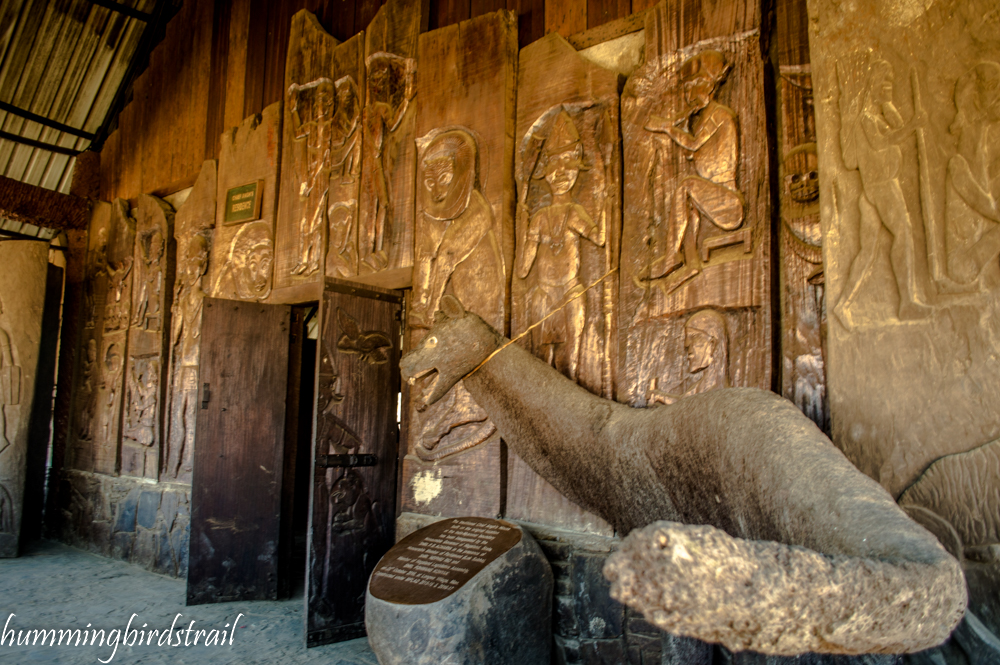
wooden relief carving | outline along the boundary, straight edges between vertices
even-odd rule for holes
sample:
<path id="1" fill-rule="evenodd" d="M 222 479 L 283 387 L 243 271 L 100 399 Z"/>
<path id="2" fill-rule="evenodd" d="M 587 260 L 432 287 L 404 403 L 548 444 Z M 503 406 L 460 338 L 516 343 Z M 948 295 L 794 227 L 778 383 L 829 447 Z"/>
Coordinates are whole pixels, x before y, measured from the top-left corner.
<path id="1" fill-rule="evenodd" d="M 42 334 L 42 319 L 45 302 L 49 247 L 46 241 L 7 240 L 0 244 L 0 558 L 17 557 L 25 501 L 28 467 L 30 438 L 32 407 Z"/>
<path id="2" fill-rule="evenodd" d="M 68 438 L 66 465 L 71 468 L 93 471 L 93 445 L 97 433 L 98 393 L 101 381 L 100 358 L 104 325 L 105 302 L 108 295 L 108 243 L 111 225 L 112 204 L 98 203 L 92 213 L 88 235 L 88 245 L 83 287 L 82 329 L 77 364 L 74 376 L 73 403 L 71 409 L 71 423 Z"/>
<path id="3" fill-rule="evenodd" d="M 1000 309 L 1000 220 L 995 203 L 1000 194 L 996 179 L 1000 114 L 1000 26 L 995 3 L 979 0 L 945 2 L 910 8 L 878 0 L 843 11 L 825 0 L 811 5 L 813 84 L 815 88 L 826 298 L 831 310 L 828 342 L 831 362 L 828 367 L 833 439 L 856 465 L 898 496 L 939 457 L 965 452 L 997 438 L 995 411 L 1000 407 L 1000 382 L 993 358 L 997 352 L 996 319 Z M 892 24 L 900 27 L 882 31 L 876 26 Z M 893 395 L 891 400 L 870 398 L 874 395 Z M 967 388 L 978 385 L 972 398 Z"/>
<path id="4" fill-rule="evenodd" d="M 771 387 L 770 212 L 762 62 L 754 8 L 747 4 L 745 32 L 732 34 L 731 16 L 687 18 L 661 3 L 647 17 L 646 62 L 629 79 L 622 96 L 626 204 L 623 229 L 620 332 L 622 379 L 618 398 L 636 406 L 672 401 L 683 395 L 725 385 Z M 678 34 L 705 37 L 695 44 L 675 43 Z"/>
<path id="5" fill-rule="evenodd" d="M 513 192 L 514 76 L 516 49 L 516 23 L 510 13 L 502 11 L 420 35 L 418 61 L 422 64 L 416 123 L 417 145 L 416 201 L 413 288 L 407 320 L 411 343 L 416 343 L 430 327 L 442 295 L 451 293 L 497 329 L 505 329 L 507 286 L 513 263 Z M 423 512 L 495 516 L 499 508 L 499 438 L 491 421 L 460 384 L 439 402 L 420 414 L 411 405 L 405 466 L 403 509 Z M 411 390 L 427 389 L 426 381 Z"/>
<path id="6" fill-rule="evenodd" d="M 276 212 L 277 180 L 281 150 L 281 102 L 266 107 L 262 113 L 245 119 L 240 125 L 225 132 L 221 135 L 216 202 L 216 219 L 223 220 L 227 190 L 263 179 L 260 220 L 230 224 L 220 224 L 213 234 L 208 274 L 212 297 L 238 300 L 265 301 L 270 297 L 273 285 L 272 270 L 275 259 L 274 225 Z M 294 242 L 298 232 L 287 233 L 289 240 Z"/>
<path id="7" fill-rule="evenodd" d="M 415 160 L 415 110 L 417 37 L 423 25 L 426 29 L 426 5 L 415 0 L 393 0 L 382 7 L 366 29 L 365 56 L 367 89 L 363 120 L 364 135 L 360 198 L 358 247 L 360 254 L 359 270 L 360 274 L 408 267 L 413 264 L 413 228 Z"/>
<path id="8" fill-rule="evenodd" d="M 511 294 L 512 336 L 535 326 L 522 342 L 535 354 L 595 394 L 613 399 L 618 345 L 614 322 L 618 291 L 617 268 L 621 227 L 620 186 L 619 75 L 587 62 L 559 35 L 551 34 L 525 48 L 520 52 L 515 179 L 517 183 L 516 248 Z M 572 504 L 514 454 L 508 454 L 508 517 L 610 535 L 612 529 L 604 521 Z"/>
<path id="9" fill-rule="evenodd" d="M 168 376 L 160 369 L 166 365 L 169 352 L 171 302 L 175 269 L 174 211 L 166 202 L 149 195 L 140 195 L 136 214 L 136 231 L 131 325 L 129 330 L 121 435 L 121 474 L 158 480 L 159 474 L 161 446 L 163 439 Z"/>
<path id="10" fill-rule="evenodd" d="M 206 278 L 214 228 L 217 180 L 215 161 L 206 161 L 192 191 L 175 216 L 175 238 L 177 250 L 177 267 L 172 306 L 170 340 L 170 409 L 166 449 L 162 453 L 162 471 L 164 476 L 184 482 L 190 482 L 198 398 L 198 373 L 201 343 L 201 322 L 207 285 Z"/>
<path id="11" fill-rule="evenodd" d="M 132 217 L 124 200 L 113 201 L 106 256 L 107 287 L 103 320 L 103 329 L 99 344 L 100 379 L 94 416 L 91 426 L 92 436 L 93 471 L 113 475 L 119 471 L 119 448 L 124 385 L 124 369 L 131 316 L 135 256 L 136 222 Z M 97 423 L 97 433 L 93 435 L 93 426 Z"/>
<path id="12" fill-rule="evenodd" d="M 829 431 L 829 414 L 826 396 L 826 311 L 819 201 L 819 180 L 812 84 L 809 64 L 779 66 L 779 86 L 781 106 L 781 124 L 779 150 L 781 154 L 779 199 L 781 220 L 780 233 L 782 314 L 782 394 L 792 401 L 824 431 Z"/>

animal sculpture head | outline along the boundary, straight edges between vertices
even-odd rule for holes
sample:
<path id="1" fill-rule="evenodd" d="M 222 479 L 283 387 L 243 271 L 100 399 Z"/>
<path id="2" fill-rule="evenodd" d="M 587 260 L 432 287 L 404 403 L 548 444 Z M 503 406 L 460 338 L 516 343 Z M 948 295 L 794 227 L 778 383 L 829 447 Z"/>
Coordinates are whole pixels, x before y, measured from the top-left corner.
<path id="1" fill-rule="evenodd" d="M 450 295 L 446 295 L 441 298 L 439 311 L 435 313 L 434 324 L 415 349 L 401 359 L 400 366 L 402 377 L 412 385 L 422 378 L 426 380 L 425 386 L 417 402 L 417 411 L 422 411 L 439 400 L 455 385 L 478 366 L 498 345 L 500 336 L 478 316 L 466 311 L 458 299 Z"/>

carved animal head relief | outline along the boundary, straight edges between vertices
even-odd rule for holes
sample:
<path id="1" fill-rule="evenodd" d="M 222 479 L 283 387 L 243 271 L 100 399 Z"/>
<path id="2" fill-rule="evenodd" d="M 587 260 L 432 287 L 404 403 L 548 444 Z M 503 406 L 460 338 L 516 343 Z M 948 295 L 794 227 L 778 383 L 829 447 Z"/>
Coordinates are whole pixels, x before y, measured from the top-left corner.
<path id="1" fill-rule="evenodd" d="M 245 299 L 256 299 L 263 300 L 269 296 L 271 288 L 271 271 L 273 259 L 273 242 L 269 225 L 264 222 L 252 222 L 242 227 L 232 242 L 227 269 L 232 272 L 235 283 L 236 296 Z M 226 293 L 222 297 L 231 297 Z"/>
<path id="2" fill-rule="evenodd" d="M 467 130 L 459 128 L 444 130 L 437 130 L 418 140 L 418 145 L 424 149 L 419 164 L 417 181 L 423 213 L 433 219 L 442 220 L 455 219 L 466 210 L 473 190 L 478 187 L 478 149 L 476 140 Z"/>
<path id="3" fill-rule="evenodd" d="M 422 411 L 439 400 L 455 385 L 478 366 L 496 345 L 497 335 L 481 318 L 465 309 L 458 299 L 450 295 L 444 295 L 441 300 L 441 309 L 435 314 L 434 325 L 416 348 L 401 359 L 400 368 L 403 378 L 413 385 L 419 380 L 426 379 L 425 386 L 417 405 L 418 411 Z"/>

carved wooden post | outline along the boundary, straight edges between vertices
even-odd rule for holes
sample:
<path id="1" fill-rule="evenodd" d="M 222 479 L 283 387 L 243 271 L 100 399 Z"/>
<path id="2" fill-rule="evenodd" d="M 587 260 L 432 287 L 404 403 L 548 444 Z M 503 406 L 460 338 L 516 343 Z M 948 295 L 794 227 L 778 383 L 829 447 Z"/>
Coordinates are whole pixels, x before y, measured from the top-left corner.
<path id="1" fill-rule="evenodd" d="M 816 0 L 809 5 L 810 41 L 815 92 L 825 269 L 829 309 L 829 381 L 833 439 L 855 465 L 880 483 L 965 561 L 971 612 L 1000 635 L 996 611 L 1000 562 L 998 555 L 1000 477 L 995 465 L 1000 407 L 1000 230 L 997 136 L 1000 119 L 1000 9 L 990 0 L 947 0 L 929 5 L 870 0 L 849 6 L 827 0 Z"/>
<path id="2" fill-rule="evenodd" d="M 187 199 L 175 214 L 175 231 L 177 266 L 173 297 L 169 342 L 169 398 L 170 410 L 166 427 L 168 432 L 167 443 L 162 454 L 162 472 L 164 477 L 184 482 L 191 482 L 192 460 L 199 389 L 197 382 L 200 356 L 200 336 L 203 301 L 206 295 L 209 260 L 215 223 L 217 182 L 216 162 L 212 160 L 204 162 L 200 175 Z"/>
<path id="3" fill-rule="evenodd" d="M 281 147 L 281 102 L 266 107 L 262 113 L 247 118 L 238 126 L 224 132 L 221 137 L 216 218 L 218 222 L 211 253 L 209 279 L 212 296 L 220 298 L 265 302 L 271 296 L 274 253 L 274 223 L 276 211 L 277 179 Z M 226 223 L 225 218 L 226 194 L 229 189 L 253 183 L 263 180 L 263 186 L 257 195 L 261 197 L 260 217 L 256 220 L 248 220 Z"/>
<path id="4" fill-rule="evenodd" d="M 613 399 L 617 349 L 617 331 L 614 324 L 618 292 L 617 267 L 621 229 L 620 185 L 619 75 L 584 60 L 568 42 L 554 33 L 520 50 L 515 172 L 517 185 L 516 248 L 511 294 L 512 337 L 536 326 L 521 342 L 535 354 L 594 393 Z M 513 453 L 509 457 L 507 517 L 611 535 L 612 529 L 605 521 L 571 503 Z"/>
<path id="5" fill-rule="evenodd" d="M 93 472 L 115 475 L 119 469 L 119 452 L 122 417 L 123 393 L 125 389 L 125 371 L 129 326 L 131 320 L 134 268 L 134 246 L 136 234 L 136 225 L 124 200 L 116 199 L 112 204 L 111 218 L 104 257 L 95 256 L 99 270 L 101 265 L 106 276 L 100 344 L 97 348 L 97 371 L 93 373 L 97 380 L 97 400 L 93 419 L 90 425 L 93 444 Z M 97 238 L 98 250 L 102 245 L 102 240 Z"/>
<path id="6" fill-rule="evenodd" d="M 175 256 L 175 244 L 173 238 L 173 210 L 170 205 L 154 196 L 144 194 L 139 197 L 133 264 L 132 306 L 129 322 L 128 350 L 125 371 L 124 407 L 122 425 L 121 474 L 158 480 L 159 475 L 161 446 L 163 442 L 166 386 L 168 382 L 167 361 Z"/>
<path id="7" fill-rule="evenodd" d="M 0 558 L 17 556 L 22 523 L 28 451 L 28 446 L 45 443 L 29 442 L 29 428 L 42 329 L 42 319 L 45 300 L 48 247 L 43 241 L 7 241 L 0 243 L 0 355 Z"/>
<path id="8" fill-rule="evenodd" d="M 646 63 L 632 74 L 621 97 L 625 181 L 621 287 L 619 399 L 637 406 L 673 401 L 682 396 L 726 386 L 772 387 L 771 296 L 771 218 L 759 3 L 736 1 L 694 14 L 684 12 L 685 5 L 661 3 L 646 15 Z"/>
<path id="9" fill-rule="evenodd" d="M 806 8 L 804 0 L 784 0 L 777 6 L 779 75 L 778 80 L 779 118 L 778 149 L 779 153 L 780 275 L 782 333 L 781 394 L 792 401 L 824 431 L 829 432 L 829 414 L 826 395 L 826 307 L 819 205 L 819 182 L 811 70 L 809 61 Z"/>
<path id="10" fill-rule="evenodd" d="M 499 330 L 507 328 L 507 288 L 513 257 L 513 154 L 516 39 L 516 21 L 512 12 L 500 11 L 420 35 L 418 61 L 422 63 L 416 125 L 417 141 L 417 202 L 413 291 L 407 321 L 411 342 L 420 341 L 430 326 L 442 295 L 449 292 Z M 419 414 L 411 404 L 403 482 L 403 509 L 423 513 L 495 516 L 500 508 L 500 441 L 494 425 L 462 386 L 456 386 L 443 400 Z M 427 387 L 422 381 L 411 392 Z"/>
<path id="11" fill-rule="evenodd" d="M 391 0 L 379 9 L 365 32 L 366 94 L 363 116 L 363 148 L 358 233 L 359 273 L 408 268 L 413 265 L 413 256 L 416 98 L 417 90 L 417 37 L 427 24 L 427 4 L 419 0 Z"/>

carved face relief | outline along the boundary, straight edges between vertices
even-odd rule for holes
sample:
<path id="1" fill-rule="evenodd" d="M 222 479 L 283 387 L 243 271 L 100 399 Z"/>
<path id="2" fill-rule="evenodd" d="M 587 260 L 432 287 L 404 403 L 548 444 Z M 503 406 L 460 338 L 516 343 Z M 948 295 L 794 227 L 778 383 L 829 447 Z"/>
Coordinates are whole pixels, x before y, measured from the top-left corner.
<path id="1" fill-rule="evenodd" d="M 713 310 L 703 310 L 696 313 L 689 318 L 685 326 L 685 345 L 688 361 L 688 371 L 693 374 L 704 371 L 717 360 L 716 351 L 721 345 L 725 345 L 725 323 L 721 316 Z"/>
<path id="2" fill-rule="evenodd" d="M 691 110 L 699 110 L 704 108 L 709 104 L 716 89 L 724 78 L 728 70 L 728 64 L 724 56 L 721 52 L 713 50 L 706 50 L 690 58 L 682 64 L 680 73 L 685 99 Z"/>
<path id="3" fill-rule="evenodd" d="M 182 268 L 185 282 L 191 283 L 206 274 L 209 254 L 209 249 L 208 242 L 204 236 L 195 234 L 189 241 L 186 250 L 186 254 Z"/>
<path id="4" fill-rule="evenodd" d="M 546 168 L 545 179 L 556 196 L 566 195 L 575 186 L 580 170 L 580 154 L 582 150 L 578 144 L 575 148 L 567 150 L 557 155 L 549 156 Z"/>
<path id="5" fill-rule="evenodd" d="M 273 243 L 269 226 L 263 222 L 253 222 L 243 226 L 234 238 L 230 254 L 229 267 L 234 272 L 237 294 L 240 298 L 264 299 L 270 294 L 271 284 L 271 271 L 273 259 Z"/>
<path id="6" fill-rule="evenodd" d="M 807 144 L 807 146 L 801 146 L 788 155 L 785 160 L 785 185 L 788 196 L 797 203 L 802 204 L 814 203 L 819 197 L 818 161 L 814 144 Z"/>
<path id="7" fill-rule="evenodd" d="M 422 207 L 425 215 L 438 220 L 452 220 L 462 214 L 468 206 L 472 192 L 477 183 L 478 160 L 476 142 L 468 132 L 456 129 L 443 132 L 431 139 L 421 159 L 418 178 Z"/>

